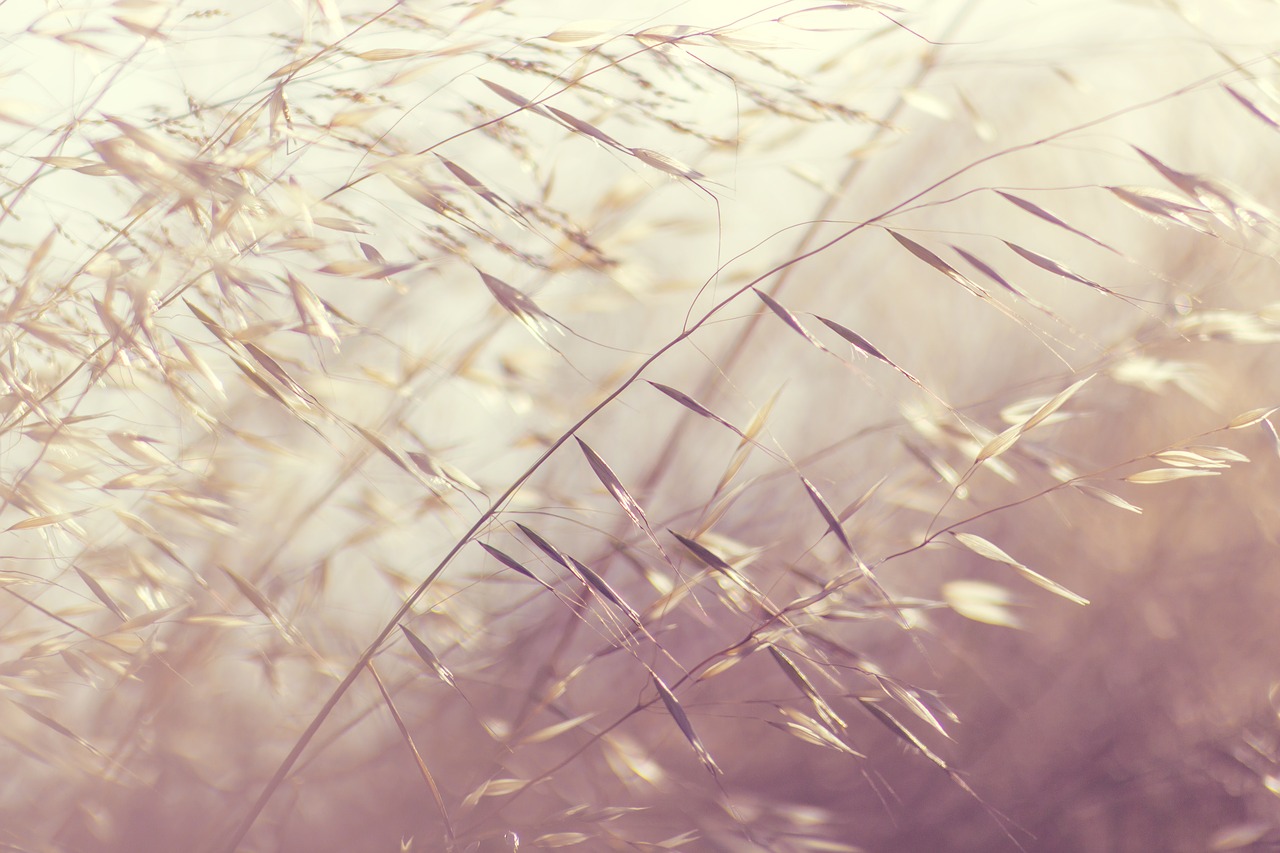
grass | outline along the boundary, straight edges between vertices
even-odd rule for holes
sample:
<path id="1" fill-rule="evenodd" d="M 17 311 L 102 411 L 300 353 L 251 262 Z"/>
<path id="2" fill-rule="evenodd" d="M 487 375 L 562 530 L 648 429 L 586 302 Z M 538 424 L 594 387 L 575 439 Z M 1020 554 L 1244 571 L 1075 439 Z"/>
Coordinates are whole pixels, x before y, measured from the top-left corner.
<path id="1" fill-rule="evenodd" d="M 1012 3 L 682 5 L 640 21 L 631 7 L 480 3 L 317 3 L 290 6 L 139 3 L 71 10 L 6 4 L 10 45 L 0 217 L 6 287 L 0 409 L 0 680 L 6 780 L 0 787 L 0 848 L 18 850 L 697 850 L 720 851 L 1261 849 L 1280 840 L 1275 641 L 1276 308 L 1274 169 L 1280 108 L 1266 3 L 1093 4 L 1071 12 Z"/>

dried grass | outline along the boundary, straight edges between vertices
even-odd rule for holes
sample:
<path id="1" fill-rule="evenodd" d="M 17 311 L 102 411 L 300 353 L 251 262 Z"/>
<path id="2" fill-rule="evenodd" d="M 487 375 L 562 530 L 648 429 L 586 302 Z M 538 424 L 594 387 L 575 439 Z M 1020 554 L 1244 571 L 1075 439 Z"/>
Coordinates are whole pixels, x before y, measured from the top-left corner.
<path id="1" fill-rule="evenodd" d="M 73 10 L 4 4 L 13 60 L 0 110 L 7 173 L 0 197 L 6 288 L 0 368 L 0 662 L 0 848 L 25 851 L 318 850 L 1229 850 L 1280 843 L 1280 710 L 1275 677 L 1277 404 L 1276 173 L 1267 163 L 1280 123 L 1275 9 L 1253 0 L 1228 13 L 1206 2 L 1096 4 L 1073 11 L 988 2 L 778 4 L 757 12 L 707 1 L 639 21 L 632 5 L 586 9 L 507 2 L 314 3 L 259 7 L 124 2 Z"/>

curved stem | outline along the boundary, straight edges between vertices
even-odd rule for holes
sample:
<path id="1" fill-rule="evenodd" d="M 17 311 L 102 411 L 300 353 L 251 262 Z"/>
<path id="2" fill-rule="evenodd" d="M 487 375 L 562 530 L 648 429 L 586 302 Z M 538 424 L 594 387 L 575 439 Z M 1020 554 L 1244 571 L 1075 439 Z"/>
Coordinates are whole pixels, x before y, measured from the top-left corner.
<path id="1" fill-rule="evenodd" d="M 643 361 L 634 371 L 555 440 L 499 497 L 472 525 L 405 600 L 358 658 L 304 731 L 225 844 L 215 849 L 233 853 L 334 709 L 397 626 L 467 544 L 490 523 L 525 484 L 553 455 L 583 427 L 639 380 L 648 368 L 707 324 L 738 298 L 758 285 L 827 250 L 868 227 L 879 223 L 952 181 L 985 164 L 1012 154 L 1033 148 L 1185 94 L 1238 71 L 1233 68 L 1206 76 L 1161 95 L 1111 112 L 1092 120 L 986 155 L 958 168 L 869 219 L 853 225 L 829 240 L 780 263 L 733 291 Z"/>

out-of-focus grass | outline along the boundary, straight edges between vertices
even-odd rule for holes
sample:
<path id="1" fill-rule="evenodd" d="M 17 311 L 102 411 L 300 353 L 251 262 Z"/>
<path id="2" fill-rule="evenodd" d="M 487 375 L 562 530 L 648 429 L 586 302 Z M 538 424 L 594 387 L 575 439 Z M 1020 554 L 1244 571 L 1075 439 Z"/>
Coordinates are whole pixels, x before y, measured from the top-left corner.
<path id="1" fill-rule="evenodd" d="M 633 9 L 481 2 L 241 7 L 128 2 L 73 11 L 6 5 L 11 39 L 0 216 L 5 286 L 0 416 L 0 718 L 4 740 L 0 843 L 16 850 L 1065 850 L 1243 850 L 1279 839 L 1274 629 L 1276 332 L 1274 173 L 1267 160 L 1280 120 L 1267 4 L 1151 6 L 1103 2 L 1066 12 L 991 2 L 784 4 L 761 10 L 691 3 L 640 21 Z"/>

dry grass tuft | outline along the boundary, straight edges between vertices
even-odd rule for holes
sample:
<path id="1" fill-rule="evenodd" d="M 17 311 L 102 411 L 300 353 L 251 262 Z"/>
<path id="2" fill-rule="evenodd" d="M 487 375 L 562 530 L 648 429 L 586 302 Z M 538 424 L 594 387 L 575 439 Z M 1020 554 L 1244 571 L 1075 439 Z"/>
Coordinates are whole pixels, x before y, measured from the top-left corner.
<path id="1" fill-rule="evenodd" d="M 0 756 L 0 847 L 17 851 L 586 850 L 1257 850 L 1280 843 L 1280 748 L 1276 563 L 1280 310 L 1273 265 L 1280 242 L 1276 10 L 1264 2 L 1099 3 L 1070 10 L 981 0 L 775 4 L 759 10 L 705 0 L 641 18 L 631 4 L 397 2 L 202 5 L 123 1 L 74 9 L 8 2 L 9 94 L 0 99 L 3 354 L 0 358 Z"/>

